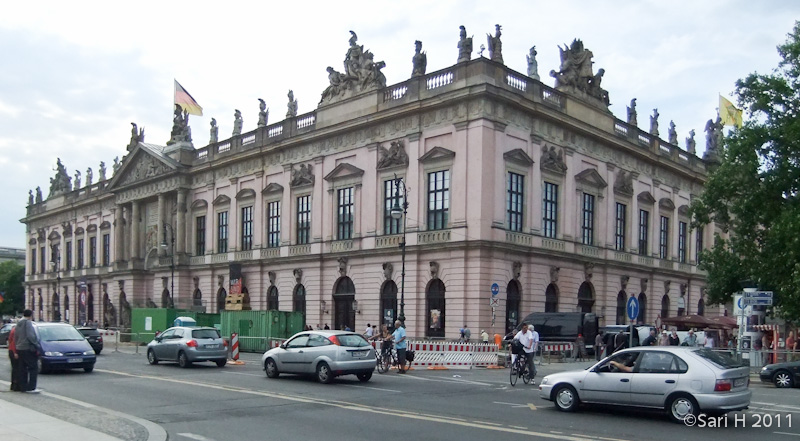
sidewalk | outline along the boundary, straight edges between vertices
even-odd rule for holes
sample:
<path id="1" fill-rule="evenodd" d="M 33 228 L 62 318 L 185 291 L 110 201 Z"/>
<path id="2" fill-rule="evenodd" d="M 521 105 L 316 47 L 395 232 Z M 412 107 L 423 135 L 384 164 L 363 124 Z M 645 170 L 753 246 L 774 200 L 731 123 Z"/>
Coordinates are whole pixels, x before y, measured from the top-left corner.
<path id="1" fill-rule="evenodd" d="M 7 441 L 31 441 L 36 440 L 49 441 L 53 440 L 64 441 L 108 441 L 121 440 L 116 438 L 100 432 L 79 426 L 44 414 L 16 404 L 6 401 L 3 393 L 0 398 L 0 439 Z"/>

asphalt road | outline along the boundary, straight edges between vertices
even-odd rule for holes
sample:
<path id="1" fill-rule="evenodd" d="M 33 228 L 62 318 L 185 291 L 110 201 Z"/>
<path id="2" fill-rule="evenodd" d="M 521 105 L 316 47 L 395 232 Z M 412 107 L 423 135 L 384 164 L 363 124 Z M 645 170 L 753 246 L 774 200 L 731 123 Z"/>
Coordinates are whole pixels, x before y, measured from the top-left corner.
<path id="1" fill-rule="evenodd" d="M 752 405 L 748 411 L 731 414 L 715 423 L 728 427 L 688 427 L 670 422 L 662 413 L 591 407 L 572 413 L 557 412 L 551 402 L 539 399 L 537 386 L 509 386 L 507 370 L 455 370 L 441 371 L 415 370 L 407 375 L 375 373 L 369 383 L 361 383 L 353 376 L 337 378 L 332 384 L 324 385 L 307 378 L 284 375 L 277 379 L 268 379 L 259 365 L 260 354 L 243 354 L 244 365 L 219 368 L 209 363 L 200 363 L 186 370 L 168 362 L 151 367 L 143 354 L 105 352 L 100 356 L 94 373 L 88 374 L 78 371 L 40 376 L 39 386 L 49 392 L 153 421 L 168 431 L 170 440 L 338 440 L 407 439 L 468 441 L 493 439 L 630 440 L 674 441 L 679 440 L 800 440 L 800 389 L 780 390 L 754 381 Z M 2 358 L 0 372 L 8 372 L 8 359 Z M 563 367 L 555 364 L 541 368 L 546 372 Z"/>

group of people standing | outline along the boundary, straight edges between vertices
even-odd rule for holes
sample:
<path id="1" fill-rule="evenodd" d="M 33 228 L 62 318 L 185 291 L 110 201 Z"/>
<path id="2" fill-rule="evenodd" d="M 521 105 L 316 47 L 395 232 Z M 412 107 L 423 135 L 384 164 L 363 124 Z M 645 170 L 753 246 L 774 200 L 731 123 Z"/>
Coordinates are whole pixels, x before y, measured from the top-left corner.
<path id="1" fill-rule="evenodd" d="M 23 312 L 23 317 L 10 332 L 8 342 L 9 357 L 11 364 L 11 391 L 23 392 L 36 394 L 41 392 L 37 387 L 38 365 L 38 357 L 41 351 L 41 347 L 38 336 L 34 328 L 31 310 L 27 309 Z"/>

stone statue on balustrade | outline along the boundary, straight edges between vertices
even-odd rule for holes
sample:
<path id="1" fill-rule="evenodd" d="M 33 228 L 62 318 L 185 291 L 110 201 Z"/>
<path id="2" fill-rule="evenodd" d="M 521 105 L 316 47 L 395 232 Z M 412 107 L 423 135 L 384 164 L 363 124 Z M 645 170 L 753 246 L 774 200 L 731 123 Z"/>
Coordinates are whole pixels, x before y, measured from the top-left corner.
<path id="1" fill-rule="evenodd" d="M 412 77 L 422 76 L 426 74 L 427 60 L 426 52 L 421 52 L 422 44 L 418 39 L 415 43 L 415 54 L 412 58 Z"/>
<path id="2" fill-rule="evenodd" d="M 62 194 L 72 190 L 71 180 L 64 165 L 58 157 L 55 171 L 56 173 L 54 177 L 50 179 L 50 189 L 48 198 Z"/>
<path id="3" fill-rule="evenodd" d="M 86 173 L 86 185 L 87 187 L 91 187 L 92 186 L 93 178 L 93 172 L 91 167 L 88 167 Z"/>
<path id="4" fill-rule="evenodd" d="M 34 199 L 33 190 L 29 190 L 28 206 L 31 206 L 35 204 Z"/>
<path id="5" fill-rule="evenodd" d="M 377 168 L 382 169 L 398 165 L 407 166 L 409 162 L 409 158 L 404 149 L 403 142 L 399 140 L 397 141 L 392 141 L 389 150 L 382 146 L 378 147 L 380 157 L 378 161 Z"/>
<path id="6" fill-rule="evenodd" d="M 97 182 L 101 182 L 106 180 L 106 167 L 104 161 L 101 161 L 99 165 L 99 181 Z"/>
<path id="7" fill-rule="evenodd" d="M 580 39 L 574 39 L 571 45 L 559 46 L 561 63 L 559 71 L 551 70 L 550 74 L 555 80 L 556 89 L 584 98 L 588 102 L 607 109 L 608 105 L 608 92 L 600 88 L 600 81 L 605 71 L 596 76 L 593 72 L 593 53 L 585 47 Z"/>
<path id="8" fill-rule="evenodd" d="M 170 139 L 167 143 L 168 146 L 176 143 L 192 143 L 191 131 L 188 125 L 188 111 L 183 110 L 179 104 L 175 104 L 173 122 L 173 126 Z"/>
<path id="9" fill-rule="evenodd" d="M 529 77 L 535 80 L 540 80 L 540 77 L 538 73 L 538 63 L 536 59 L 537 52 L 534 45 L 530 48 L 530 52 L 527 56 L 527 65 L 528 63 L 527 73 Z"/>
<path id="10" fill-rule="evenodd" d="M 286 118 L 293 118 L 297 116 L 298 112 L 298 102 L 294 96 L 293 90 L 289 90 L 288 94 L 288 98 Z"/>
<path id="11" fill-rule="evenodd" d="M 80 188 L 81 188 L 81 172 L 78 170 L 75 171 L 74 184 L 74 189 L 77 190 Z"/>
<path id="12" fill-rule="evenodd" d="M 689 133 L 689 137 L 686 138 L 686 149 L 688 153 L 692 154 L 696 154 L 696 142 L 694 138 L 695 136 L 695 131 L 693 128 Z"/>
<path id="13" fill-rule="evenodd" d="M 131 138 L 127 147 L 127 151 L 129 152 L 133 150 L 137 146 L 139 142 L 144 142 L 144 127 L 139 130 L 135 122 L 131 122 L 132 129 L 131 130 Z"/>
<path id="14" fill-rule="evenodd" d="M 704 152 L 703 159 L 714 161 L 718 160 L 718 150 L 720 147 L 722 136 L 722 126 L 721 119 L 718 114 L 718 118 L 716 123 L 711 119 L 708 120 L 705 128 L 706 136 L 706 151 Z"/>
<path id="15" fill-rule="evenodd" d="M 658 118 L 660 115 L 656 107 L 654 110 L 653 108 L 653 115 L 650 116 L 650 131 L 649 133 L 655 137 L 659 137 L 659 127 Z"/>
<path id="16" fill-rule="evenodd" d="M 37 203 L 38 204 L 43 202 L 43 199 L 41 187 L 37 186 L 36 190 L 35 199 L 35 203 Z"/>
<path id="17" fill-rule="evenodd" d="M 260 108 L 258 119 L 257 127 L 260 128 L 264 127 L 268 124 L 268 120 L 269 110 L 266 106 L 265 100 L 259 98 L 259 110 Z"/>
<path id="18" fill-rule="evenodd" d="M 301 164 L 298 169 L 292 169 L 291 175 L 290 186 L 293 187 L 308 185 L 313 185 L 315 181 L 315 177 L 311 165 Z"/>
<path id="19" fill-rule="evenodd" d="M 472 37 L 467 37 L 466 27 L 462 25 L 458 28 L 460 28 L 460 38 L 457 46 L 459 51 L 457 62 L 460 63 L 469 61 L 471 58 L 471 54 L 473 50 L 473 46 Z"/>
<path id="20" fill-rule="evenodd" d="M 210 129 L 210 135 L 209 144 L 213 144 L 218 142 L 218 129 L 217 122 L 215 118 L 212 118 L 210 124 L 211 128 Z"/>
<path id="21" fill-rule="evenodd" d="M 380 71 L 387 65 L 382 61 L 374 61 L 374 55 L 368 50 L 364 50 L 363 45 L 357 45 L 357 36 L 355 32 L 350 31 L 349 47 L 344 62 L 344 73 L 339 73 L 331 67 L 327 68 L 330 84 L 323 92 L 319 105 L 328 104 L 360 94 L 381 88 L 386 86 L 386 76 Z"/>
<path id="22" fill-rule="evenodd" d="M 487 42 L 491 61 L 497 61 L 495 62 L 503 63 L 502 51 L 501 32 L 501 25 L 497 24 L 495 26 L 495 36 L 490 35 L 492 34 L 487 34 Z"/>
<path id="23" fill-rule="evenodd" d="M 636 98 L 632 98 L 630 104 L 627 108 L 627 121 L 630 126 L 634 127 L 638 126 L 636 106 Z"/>
<path id="24" fill-rule="evenodd" d="M 671 120 L 670 123 L 668 133 L 668 142 L 673 145 L 678 145 L 678 141 L 677 137 L 676 126 L 673 120 Z"/>
<path id="25" fill-rule="evenodd" d="M 121 164 L 119 161 L 119 157 L 118 156 L 113 159 L 112 170 L 112 176 L 116 174 Z"/>
<path id="26" fill-rule="evenodd" d="M 235 136 L 241 135 L 242 131 L 243 121 L 241 113 L 238 109 L 235 109 L 234 120 L 234 124 L 233 131 L 232 135 Z"/>

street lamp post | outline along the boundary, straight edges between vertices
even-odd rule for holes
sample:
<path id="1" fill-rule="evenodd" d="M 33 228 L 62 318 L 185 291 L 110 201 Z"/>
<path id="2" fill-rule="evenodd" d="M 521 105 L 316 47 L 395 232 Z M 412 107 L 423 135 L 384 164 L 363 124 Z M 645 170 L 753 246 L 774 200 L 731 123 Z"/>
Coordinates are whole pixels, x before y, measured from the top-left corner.
<path id="1" fill-rule="evenodd" d="M 400 311 L 398 318 L 405 328 L 404 299 L 405 262 L 406 252 L 406 237 L 407 215 L 408 203 L 406 195 L 407 193 L 405 184 L 403 179 L 395 176 L 394 182 L 395 186 L 395 203 L 390 212 L 392 219 L 399 220 L 402 216 L 403 222 L 403 234 L 402 241 L 399 246 L 402 254 L 401 275 L 401 288 Z M 402 207 L 399 203 L 401 185 L 402 187 L 402 199 L 403 197 Z"/>
<path id="2" fill-rule="evenodd" d="M 169 229 L 170 235 L 170 252 L 171 262 L 170 266 L 171 272 L 170 299 L 170 306 L 174 308 L 174 286 L 175 254 L 174 250 L 175 246 L 175 242 L 174 231 L 172 227 L 169 223 L 165 222 L 163 224 L 164 228 L 164 232 L 163 239 L 161 245 L 162 249 L 166 249 L 168 245 L 167 240 L 167 229 Z"/>
<path id="3" fill-rule="evenodd" d="M 51 261 L 51 265 L 55 273 L 56 271 L 56 286 L 55 291 L 56 295 L 59 295 L 61 278 L 60 275 L 60 255 L 56 246 L 54 246 L 52 251 L 53 257 Z M 53 315 L 53 321 L 60 321 L 60 311 L 56 310 Z M 60 307 L 60 297 L 59 299 L 59 309 Z M 52 307 L 52 300 L 51 305 Z"/>

